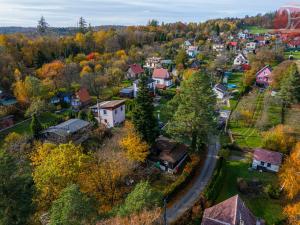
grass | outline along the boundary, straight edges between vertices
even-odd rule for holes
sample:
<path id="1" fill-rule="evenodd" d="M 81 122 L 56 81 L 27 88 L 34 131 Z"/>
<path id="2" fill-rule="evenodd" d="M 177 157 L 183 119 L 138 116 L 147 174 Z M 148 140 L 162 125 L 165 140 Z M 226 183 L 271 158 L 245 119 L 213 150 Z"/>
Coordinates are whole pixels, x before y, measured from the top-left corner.
<path id="1" fill-rule="evenodd" d="M 286 59 L 289 59 L 289 56 L 292 55 L 293 55 L 294 59 L 299 60 L 300 60 L 300 51 L 286 51 L 284 54 Z"/>
<path id="2" fill-rule="evenodd" d="M 279 200 L 270 199 L 266 194 L 262 193 L 255 197 L 239 193 L 237 186 L 237 178 L 251 179 L 256 178 L 262 182 L 264 186 L 268 184 L 277 185 L 277 178 L 275 174 L 267 173 L 262 173 L 255 171 L 249 171 L 248 168 L 250 164 L 244 161 L 228 161 L 226 167 L 226 174 L 223 183 L 223 187 L 217 199 L 217 203 L 225 200 L 237 194 L 239 194 L 245 202 L 249 209 L 253 212 L 255 216 L 265 219 L 266 223 L 271 225 L 283 219 L 284 217 L 282 214 L 282 207 Z"/>
<path id="3" fill-rule="evenodd" d="M 247 29 L 250 33 L 255 34 L 262 34 L 267 33 L 271 31 L 271 29 L 268 29 L 256 26 L 246 26 L 245 29 Z"/>
<path id="4" fill-rule="evenodd" d="M 287 125 L 293 129 L 295 133 L 296 138 L 299 140 L 300 140 L 300 122 L 299 124 L 300 118 L 300 105 L 298 104 L 299 105 L 295 105 L 288 109 L 285 115 L 285 125 Z"/>
<path id="5" fill-rule="evenodd" d="M 166 106 L 168 102 L 168 100 L 166 98 L 162 97 L 161 96 L 160 103 L 159 105 L 155 107 L 155 114 L 156 118 L 159 112 L 160 116 L 160 121 L 166 124 L 167 123 L 169 119 L 167 114 L 168 114 L 166 110 Z"/>

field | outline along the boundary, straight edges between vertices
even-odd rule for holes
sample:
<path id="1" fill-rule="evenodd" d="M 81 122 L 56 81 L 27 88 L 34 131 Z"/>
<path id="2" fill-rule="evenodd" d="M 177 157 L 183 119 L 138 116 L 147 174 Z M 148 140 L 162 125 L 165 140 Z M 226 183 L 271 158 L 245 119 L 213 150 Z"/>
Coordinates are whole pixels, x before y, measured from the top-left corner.
<path id="1" fill-rule="evenodd" d="M 250 33 L 255 34 L 260 34 L 267 33 L 273 30 L 269 29 L 267 29 L 256 26 L 248 26 L 244 28 L 247 29 Z"/>
<path id="2" fill-rule="evenodd" d="M 288 59 L 289 59 L 290 54 L 291 55 L 295 58 L 293 59 L 300 60 L 300 51 L 286 51 L 285 53 L 284 51 L 285 58 Z"/>
<path id="3" fill-rule="evenodd" d="M 265 219 L 266 223 L 270 225 L 275 223 L 283 219 L 282 211 L 282 207 L 280 204 L 280 200 L 271 199 L 265 193 L 261 193 L 255 196 L 245 195 L 239 193 L 237 186 L 237 178 L 251 179 L 255 178 L 260 180 L 264 186 L 268 184 L 277 185 L 277 180 L 276 175 L 269 173 L 262 173 L 255 171 L 249 171 L 248 168 L 250 164 L 244 161 L 228 161 L 226 167 L 226 174 L 224 178 L 223 187 L 218 197 L 217 202 L 218 203 L 227 199 L 237 194 L 239 194 L 253 213 L 256 216 Z"/>

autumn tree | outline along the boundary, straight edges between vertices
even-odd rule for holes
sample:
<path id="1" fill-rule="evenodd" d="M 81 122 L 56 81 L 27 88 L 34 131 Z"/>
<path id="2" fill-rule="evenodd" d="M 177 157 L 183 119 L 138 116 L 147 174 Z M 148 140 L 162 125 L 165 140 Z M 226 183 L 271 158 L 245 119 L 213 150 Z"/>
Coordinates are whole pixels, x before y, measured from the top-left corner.
<path id="1" fill-rule="evenodd" d="M 283 125 L 277 125 L 277 126 L 273 128 L 268 131 L 263 133 L 263 146 L 264 148 L 284 153 L 288 153 L 293 147 L 295 143 L 295 138 L 291 135 L 293 131 L 290 127 Z"/>
<path id="2" fill-rule="evenodd" d="M 171 119 L 167 125 L 167 133 L 177 140 L 182 141 L 190 140 L 191 144 L 191 149 L 196 152 L 200 150 L 203 144 L 207 144 L 208 142 L 209 135 L 213 134 L 216 126 L 215 110 L 216 102 L 216 98 L 210 86 L 210 79 L 205 74 L 195 73 L 187 80 L 182 82 L 179 93 L 169 102 L 168 109 Z"/>
<path id="3" fill-rule="evenodd" d="M 141 136 L 142 140 L 146 141 L 148 144 L 152 144 L 155 140 L 158 134 L 158 125 L 154 113 L 153 99 L 150 94 L 147 83 L 148 78 L 146 76 L 142 76 L 139 81 L 139 88 L 137 97 L 135 100 L 135 107 L 134 107 L 132 116 L 133 122 L 135 129 L 140 136 Z"/>
<path id="4" fill-rule="evenodd" d="M 61 191 L 59 197 L 52 204 L 50 212 L 50 225 L 80 225 L 89 224 L 95 216 L 96 212 L 92 200 L 88 198 L 85 194 L 81 193 L 80 189 L 79 189 L 78 185 L 72 184 Z"/>
<path id="5" fill-rule="evenodd" d="M 126 152 L 126 156 L 131 160 L 139 162 L 144 162 L 147 157 L 149 153 L 149 147 L 146 142 L 142 141 L 142 140 L 137 133 L 136 133 L 132 124 L 128 122 L 126 122 L 125 126 L 127 134 L 121 141 L 121 143 L 120 143 L 122 147 Z"/>

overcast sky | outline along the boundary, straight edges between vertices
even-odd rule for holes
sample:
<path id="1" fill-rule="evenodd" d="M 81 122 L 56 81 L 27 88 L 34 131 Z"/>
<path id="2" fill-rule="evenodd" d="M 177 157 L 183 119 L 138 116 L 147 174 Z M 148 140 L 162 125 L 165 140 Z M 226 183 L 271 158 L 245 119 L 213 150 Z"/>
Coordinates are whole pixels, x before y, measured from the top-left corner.
<path id="1" fill-rule="evenodd" d="M 213 18 L 228 17 L 242 17 L 246 15 L 255 15 L 258 13 L 263 13 L 273 11 L 288 2 L 287 0 L 0 0 L 0 26 L 36 26 L 37 20 L 43 15 L 51 26 L 76 26 L 79 17 L 82 16 L 93 25 L 139 25 L 146 24 L 148 20 L 153 18 L 160 21 L 169 22 L 181 21 L 186 22 L 198 22 Z"/>

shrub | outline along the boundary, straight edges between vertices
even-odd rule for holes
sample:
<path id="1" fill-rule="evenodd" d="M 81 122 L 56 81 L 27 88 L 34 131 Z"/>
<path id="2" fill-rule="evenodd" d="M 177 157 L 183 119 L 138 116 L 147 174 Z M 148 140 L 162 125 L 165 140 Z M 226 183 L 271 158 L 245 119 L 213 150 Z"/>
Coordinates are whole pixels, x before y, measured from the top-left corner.
<path id="1" fill-rule="evenodd" d="M 265 192 L 269 195 L 270 198 L 275 199 L 279 199 L 280 197 L 281 191 L 279 187 L 271 185 L 272 184 L 268 184 L 265 188 Z"/>

